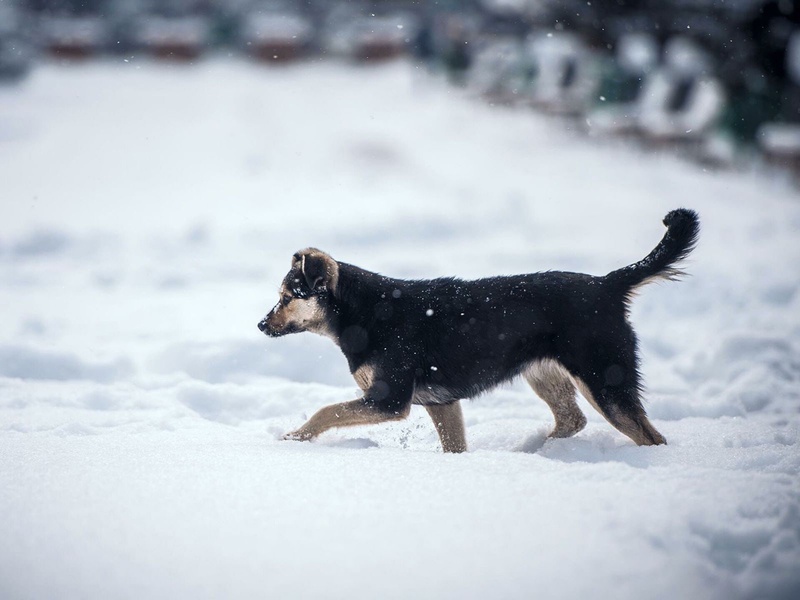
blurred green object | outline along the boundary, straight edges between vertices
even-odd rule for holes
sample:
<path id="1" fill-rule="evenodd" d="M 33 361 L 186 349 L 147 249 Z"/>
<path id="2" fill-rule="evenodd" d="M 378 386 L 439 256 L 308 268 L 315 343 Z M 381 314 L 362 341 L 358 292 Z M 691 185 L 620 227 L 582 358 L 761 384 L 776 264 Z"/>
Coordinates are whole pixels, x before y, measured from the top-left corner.
<path id="1" fill-rule="evenodd" d="M 453 39 L 450 43 L 442 58 L 445 69 L 451 82 L 457 84 L 463 84 L 467 71 L 471 64 L 471 57 L 466 46 L 466 42 L 459 39 Z"/>
<path id="2" fill-rule="evenodd" d="M 634 101 L 637 97 L 642 87 L 643 81 L 641 76 L 621 68 L 614 61 L 608 60 L 603 62 L 601 69 L 601 76 L 599 89 L 597 94 L 598 98 L 603 98 L 602 103 L 629 103 Z"/>
<path id="3" fill-rule="evenodd" d="M 736 142 L 749 144 L 755 141 L 757 131 L 762 123 L 778 120 L 781 114 L 782 100 L 780 88 L 767 88 L 763 90 L 744 90 L 733 91 L 727 104 L 720 121 L 720 129 L 730 135 Z"/>

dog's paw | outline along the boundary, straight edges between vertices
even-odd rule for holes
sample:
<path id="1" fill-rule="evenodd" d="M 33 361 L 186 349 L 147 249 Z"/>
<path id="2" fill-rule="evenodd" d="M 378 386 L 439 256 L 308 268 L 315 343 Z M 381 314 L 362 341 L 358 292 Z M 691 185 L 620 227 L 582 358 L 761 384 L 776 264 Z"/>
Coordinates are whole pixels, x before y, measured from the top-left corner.
<path id="1" fill-rule="evenodd" d="M 302 430 L 298 430 L 291 432 L 287 433 L 282 436 L 282 440 L 297 441 L 307 441 L 311 440 L 314 436 L 309 433 Z"/>

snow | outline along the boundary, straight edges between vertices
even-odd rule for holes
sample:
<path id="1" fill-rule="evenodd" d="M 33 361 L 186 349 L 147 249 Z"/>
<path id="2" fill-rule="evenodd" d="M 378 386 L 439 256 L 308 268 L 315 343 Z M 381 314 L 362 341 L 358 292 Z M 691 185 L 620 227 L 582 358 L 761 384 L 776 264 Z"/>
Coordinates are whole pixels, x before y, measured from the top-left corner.
<path id="1" fill-rule="evenodd" d="M 0 306 L 0 573 L 1 598 L 442 598 L 580 598 L 796 598 L 800 592 L 800 243 L 800 202 L 791 187 L 757 172 L 709 172 L 671 153 L 648 153 L 581 136 L 564 124 L 522 109 L 490 107 L 403 62 L 360 68 L 332 63 L 310 63 L 274 70 L 235 61 L 212 60 L 182 68 L 134 59 L 128 64 L 45 65 L 20 87 L 0 89 Z M 357 397 L 345 361 L 330 340 L 308 334 L 267 340 L 255 326 L 277 299 L 277 290 L 295 250 L 314 245 L 347 262 L 399 277 L 478 276 L 552 269 L 604 273 L 643 258 L 663 235 L 662 216 L 680 205 L 698 210 L 702 221 L 701 243 L 689 261 L 687 280 L 644 288 L 630 315 L 640 335 L 649 414 L 670 445 L 639 449 L 580 399 L 590 424 L 572 439 L 547 440 L 553 415 L 521 382 L 463 404 L 470 452 L 444 456 L 426 412 L 415 406 L 408 421 L 330 432 L 311 444 L 279 440 L 319 407 Z"/>

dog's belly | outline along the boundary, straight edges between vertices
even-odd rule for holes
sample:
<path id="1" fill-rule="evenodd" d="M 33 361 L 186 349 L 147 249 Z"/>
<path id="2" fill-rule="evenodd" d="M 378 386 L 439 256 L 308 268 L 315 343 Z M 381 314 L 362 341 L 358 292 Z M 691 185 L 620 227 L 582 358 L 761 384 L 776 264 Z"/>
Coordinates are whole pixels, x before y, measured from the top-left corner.
<path id="1" fill-rule="evenodd" d="M 412 399 L 412 404 L 423 405 L 435 405 L 450 404 L 460 399 L 452 394 L 452 392 L 446 388 L 435 384 L 429 384 L 419 383 L 415 389 Z"/>

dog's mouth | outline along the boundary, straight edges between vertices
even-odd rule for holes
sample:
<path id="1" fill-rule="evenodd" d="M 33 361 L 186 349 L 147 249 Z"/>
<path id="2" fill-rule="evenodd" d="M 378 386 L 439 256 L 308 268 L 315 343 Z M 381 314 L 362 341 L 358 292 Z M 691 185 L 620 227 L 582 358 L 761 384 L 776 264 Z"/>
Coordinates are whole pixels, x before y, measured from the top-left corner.
<path id="1" fill-rule="evenodd" d="M 283 329 L 276 329 L 270 325 L 268 321 L 265 319 L 258 323 L 258 329 L 267 336 L 275 338 L 300 331 L 301 330 L 291 325 Z"/>
<path id="2" fill-rule="evenodd" d="M 265 318 L 258 323 L 258 328 L 261 332 L 270 337 L 277 337 L 283 334 L 275 330 L 269 324 Z"/>

